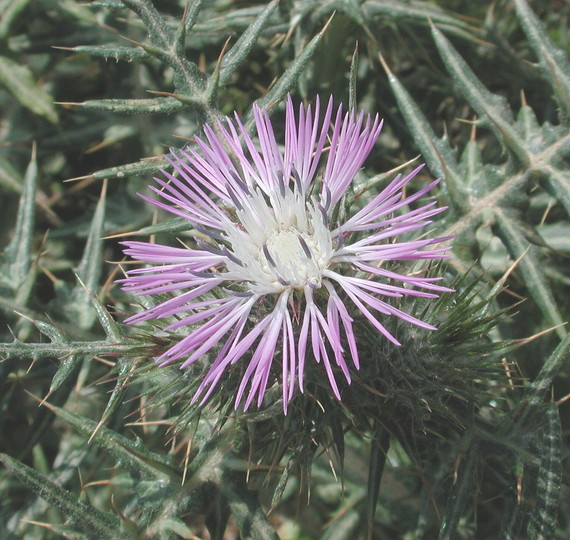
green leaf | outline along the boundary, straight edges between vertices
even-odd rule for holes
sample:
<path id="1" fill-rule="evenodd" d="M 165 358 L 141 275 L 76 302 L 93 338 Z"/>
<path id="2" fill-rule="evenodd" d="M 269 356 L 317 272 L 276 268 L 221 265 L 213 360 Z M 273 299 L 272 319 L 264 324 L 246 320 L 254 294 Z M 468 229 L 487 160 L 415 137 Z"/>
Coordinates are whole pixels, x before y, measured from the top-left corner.
<path id="1" fill-rule="evenodd" d="M 78 431 L 89 438 L 91 442 L 98 445 L 116 459 L 119 465 L 127 468 L 136 473 L 148 478 L 159 480 L 165 484 L 172 481 L 181 482 L 178 474 L 170 465 L 169 461 L 163 456 L 150 451 L 140 444 L 125 437 L 89 419 L 53 405 L 46 403 L 45 405 L 64 421 L 71 425 Z"/>
<path id="2" fill-rule="evenodd" d="M 219 487 L 227 500 L 235 520 L 240 530 L 241 537 L 250 537 L 254 540 L 278 540 L 278 537 L 273 528 L 268 521 L 256 497 L 248 490 L 244 487 L 239 486 L 226 477 Z"/>
<path id="3" fill-rule="evenodd" d="M 100 198 L 94 213 L 88 237 L 81 260 L 75 271 L 79 281 L 71 292 L 67 293 L 66 288 L 59 289 L 65 298 L 65 313 L 69 320 L 74 321 L 81 329 L 90 329 L 93 325 L 97 315 L 94 309 L 92 298 L 98 288 L 102 269 L 103 253 L 103 231 L 105 215 L 106 182 L 104 182 Z"/>
<path id="4" fill-rule="evenodd" d="M 128 381 L 128 373 L 132 370 L 133 366 L 132 358 L 121 357 L 115 367 L 117 374 L 117 380 L 105 407 L 99 423 L 101 425 L 105 425 L 113 414 L 123 402 L 123 398 L 127 387 L 126 384 Z"/>
<path id="5" fill-rule="evenodd" d="M 75 270 L 77 275 L 81 280 L 88 291 L 95 291 L 97 287 L 101 271 L 102 252 L 103 246 L 102 235 L 105 216 L 106 183 L 104 183 L 101 194 L 94 213 L 86 245 L 79 265 Z"/>
<path id="6" fill-rule="evenodd" d="M 497 207 L 493 211 L 497 233 L 509 251 L 513 260 L 521 259 L 518 268 L 522 274 L 529 292 L 541 310 L 545 318 L 554 326 L 560 326 L 555 330 L 562 340 L 567 334 L 567 330 L 562 326 L 564 322 L 546 278 L 539 257 L 539 249 L 530 244 L 526 237 L 521 231 L 521 226 L 504 210 Z"/>
<path id="7" fill-rule="evenodd" d="M 368 472 L 368 489 L 366 503 L 366 513 L 368 529 L 368 538 L 372 538 L 374 523 L 374 519 L 379 496 L 382 477 L 387 457 L 387 453 L 390 445 L 390 432 L 381 426 L 378 426 L 375 430 L 372 440 L 370 452 L 370 458 Z"/>
<path id="8" fill-rule="evenodd" d="M 11 240 L 0 259 L 0 266 L 4 266 L 4 271 L 0 273 L 0 282 L 7 288 L 16 292 L 16 304 L 25 305 L 30 294 L 34 278 L 32 268 L 32 246 L 35 229 L 35 199 L 38 173 L 35 148 L 33 149 L 31 161 L 26 171 L 22 192 L 20 199 L 15 230 Z"/>
<path id="9" fill-rule="evenodd" d="M 23 279 L 30 271 L 32 255 L 31 250 L 33 240 L 35 220 L 35 196 L 38 172 L 35 149 L 25 175 L 23 191 L 20 199 L 15 231 L 11 241 L 5 250 L 5 254 L 8 260 L 12 262 L 9 275 L 11 280 L 15 280 L 16 288 L 19 281 Z"/>
<path id="10" fill-rule="evenodd" d="M 90 296 L 90 299 L 95 310 L 98 320 L 105 332 L 108 340 L 112 342 L 119 342 L 124 339 L 124 337 L 119 324 L 115 321 L 106 308 L 96 296 Z"/>
<path id="11" fill-rule="evenodd" d="M 120 0 L 95 0 L 89 5 L 100 7 L 115 9 L 124 9 L 125 7 L 125 3 Z"/>
<path id="12" fill-rule="evenodd" d="M 237 69 L 245 60 L 258 39 L 270 18 L 277 8 L 279 0 L 272 0 L 249 26 L 231 49 L 224 56 L 221 62 L 220 68 L 219 81 L 220 86 L 225 86 L 226 84 Z"/>
<path id="13" fill-rule="evenodd" d="M 499 141 L 504 142 L 507 148 L 511 150 L 523 166 L 528 166 L 530 162 L 528 150 L 513 126 L 514 120 L 512 113 L 505 99 L 490 92 L 485 87 L 473 72 L 462 57 L 440 31 L 432 24 L 432 34 L 440 54 L 448 71 L 469 103 L 484 121 L 488 123 L 495 133 Z"/>
<path id="14" fill-rule="evenodd" d="M 11 191 L 20 192 L 22 191 L 23 179 L 21 175 L 12 165 L 7 159 L 0 158 L 0 185 L 5 187 Z"/>
<path id="15" fill-rule="evenodd" d="M 148 99 L 118 99 L 92 100 L 80 103 L 71 103 L 68 105 L 78 106 L 86 110 L 101 110 L 115 113 L 132 114 L 153 114 L 157 113 L 168 114 L 185 109 L 185 105 L 176 99 L 171 97 L 159 97 Z"/>
<path id="16" fill-rule="evenodd" d="M 359 57 L 358 42 L 357 42 L 352 56 L 351 61 L 349 76 L 349 84 L 348 82 L 349 90 L 349 109 L 353 110 L 357 110 L 357 79 L 358 73 Z"/>
<path id="17" fill-rule="evenodd" d="M 162 48 L 168 48 L 170 44 L 169 34 L 166 22 L 149 0 L 122 0 L 122 3 L 138 15 L 144 24 L 149 34 L 150 39 L 152 43 Z"/>
<path id="18" fill-rule="evenodd" d="M 178 99 L 198 107 L 203 110 L 207 108 L 204 93 L 206 86 L 206 76 L 200 71 L 195 63 L 190 61 L 184 56 L 180 46 L 180 38 L 184 36 L 178 31 L 184 32 L 184 25 L 179 25 L 177 30 L 173 30 L 156 9 L 152 2 L 145 0 L 124 0 L 125 5 L 138 14 L 147 29 L 150 43 L 139 43 L 138 45 L 165 64 L 170 66 L 174 71 L 174 82 Z M 211 115 L 214 111 L 207 110 Z"/>
<path id="19" fill-rule="evenodd" d="M 51 123 L 57 123 L 58 119 L 57 113 L 53 104 L 53 98 L 36 84 L 31 70 L 26 66 L 21 65 L 10 59 L 4 56 L 0 56 L 0 85 L 4 86 L 9 93 L 24 106 L 34 113 L 44 117 Z"/>
<path id="20" fill-rule="evenodd" d="M 148 53 L 139 47 L 129 47 L 114 45 L 86 45 L 84 46 L 78 46 L 70 48 L 64 47 L 60 48 L 64 50 L 68 50 L 79 53 L 85 53 L 94 56 L 106 58 L 113 58 L 118 61 L 121 60 L 129 61 L 142 59 L 151 57 Z"/>
<path id="21" fill-rule="evenodd" d="M 516 10 L 529 41 L 540 61 L 540 66 L 549 78 L 564 117 L 569 119 L 570 115 L 570 63 L 564 52 L 555 48 L 536 16 L 532 11 L 525 0 L 514 0 Z"/>
<path id="22" fill-rule="evenodd" d="M 561 342 L 548 359 L 544 363 L 539 373 L 527 390 L 525 398 L 530 405 L 538 406 L 548 397 L 553 381 L 559 370 L 570 357 L 570 334 Z"/>
<path id="23" fill-rule="evenodd" d="M 60 359 L 60 364 L 50 384 L 48 396 L 57 390 L 70 376 L 78 365 L 79 358 L 75 355 L 71 354 Z M 70 341 L 69 337 L 54 326 L 39 320 L 34 320 L 33 322 L 40 332 L 48 337 L 52 343 L 68 344 Z"/>
<path id="24" fill-rule="evenodd" d="M 12 30 L 14 22 L 18 19 L 20 14 L 27 6 L 30 0 L 11 0 L 8 2 L 3 2 L 3 5 L 0 5 L 0 11 L 1 15 L 0 20 L 0 40 L 5 40 L 10 34 Z"/>
<path id="25" fill-rule="evenodd" d="M 412 0 L 405 2 L 401 2 L 390 0 L 369 0 L 362 3 L 362 9 L 365 20 L 370 20 L 371 18 L 388 17 L 399 22 L 400 20 L 414 22 L 424 25 L 428 21 L 432 21 L 447 32 L 469 40 L 473 40 L 476 29 L 468 24 L 460 18 L 447 13 L 440 7 L 429 2 L 424 2 Z"/>
<path id="26" fill-rule="evenodd" d="M 554 167 L 548 167 L 546 173 L 547 175 L 542 182 L 546 190 L 554 197 L 562 203 L 569 217 L 570 217 L 570 182 L 568 182 L 568 172 L 560 170 Z"/>
<path id="27" fill-rule="evenodd" d="M 110 341 L 75 341 L 67 343 L 24 343 L 16 339 L 10 343 L 0 343 L 0 357 L 5 358 L 29 358 L 33 359 L 50 358 L 60 358 L 72 355 L 99 356 L 114 356 L 132 351 L 133 343 L 123 338 L 122 343 Z"/>
<path id="28" fill-rule="evenodd" d="M 185 15 L 185 34 L 189 33 L 196 23 L 198 16 L 203 5 L 204 0 L 188 0 L 187 7 Z"/>
<path id="29" fill-rule="evenodd" d="M 273 492 L 271 503 L 271 508 L 275 508 L 281 501 L 289 480 L 290 476 L 294 469 L 298 464 L 296 459 L 289 459 L 282 472 L 278 482 Z"/>
<path id="30" fill-rule="evenodd" d="M 86 444 L 76 448 L 73 444 L 67 444 L 62 447 L 54 461 L 51 472 L 44 472 L 48 479 L 58 485 L 66 485 L 74 482 L 77 478 L 78 467 L 80 467 L 89 453 L 90 449 Z M 27 522 L 34 521 L 38 522 L 45 516 L 47 512 L 53 513 L 48 502 L 40 498 L 33 498 L 20 506 L 17 512 L 11 515 L 9 521 L 7 520 L 8 529 L 16 534 L 16 537 L 8 536 L 14 540 L 23 538 L 25 534 L 27 526 Z M 34 446 L 34 458 L 43 453 L 39 445 Z M 2 528 L 0 524 L 0 533 L 2 532 Z M 45 462 L 46 455 L 42 458 Z M 39 467 L 36 464 L 36 471 Z"/>
<path id="31" fill-rule="evenodd" d="M 390 85 L 399 105 L 399 109 L 403 116 L 415 141 L 428 165 L 435 175 L 444 180 L 444 187 L 448 193 L 449 201 L 456 212 L 465 213 L 469 208 L 469 196 L 464 188 L 464 176 L 459 168 L 455 155 L 446 138 L 439 139 L 436 135 L 420 108 L 400 82 L 393 74 L 381 56 L 382 64 L 387 74 Z"/>
<path id="32" fill-rule="evenodd" d="M 125 536 L 125 531 L 121 529 L 119 519 L 113 514 L 102 512 L 95 508 L 79 501 L 76 497 L 33 469 L 5 454 L 0 454 L 0 461 L 26 485 L 41 497 L 64 512 L 70 520 L 100 538 L 120 538 L 131 537 L 131 535 Z"/>
<path id="33" fill-rule="evenodd" d="M 311 40 L 264 96 L 257 101 L 257 105 L 261 108 L 269 109 L 273 106 L 281 101 L 297 81 L 307 65 L 328 28 L 330 18 L 322 30 L 315 36 Z M 249 130 L 253 122 L 253 114 L 250 112 L 245 119 L 244 124 Z"/>
<path id="34" fill-rule="evenodd" d="M 50 384 L 48 396 L 57 390 L 70 376 L 75 370 L 78 366 L 81 359 L 75 355 L 70 355 L 65 357 L 60 360 L 60 364 Z"/>
<path id="35" fill-rule="evenodd" d="M 550 402 L 546 409 L 546 419 L 540 445 L 540 465 L 538 474 L 536 496 L 536 506 L 532 512 L 527 530 L 529 538 L 542 539 L 554 538 L 556 533 L 562 475 L 562 464 L 561 459 L 562 437 L 560 418 L 558 407 L 555 402 Z"/>
<path id="36" fill-rule="evenodd" d="M 487 180 L 481 154 L 481 149 L 475 140 L 471 138 L 466 145 L 461 157 L 461 164 L 464 170 L 465 180 L 466 185 L 472 188 L 476 189 L 486 184 Z"/>
<path id="37" fill-rule="evenodd" d="M 151 235 L 165 233 L 175 234 L 175 233 L 191 231 L 193 227 L 187 219 L 182 217 L 175 217 L 166 219 L 158 223 L 144 227 L 132 234 L 141 235 Z"/>
<path id="38" fill-rule="evenodd" d="M 439 533 L 438 540 L 451 540 L 457 537 L 457 529 L 465 507 L 474 487 L 474 477 L 477 452 L 478 452 L 477 444 L 472 443 L 462 461 L 458 473 L 447 502 Z"/>
<path id="39" fill-rule="evenodd" d="M 30 427 L 24 437 L 20 440 L 19 457 L 27 456 L 33 449 L 44 437 L 48 431 L 52 428 L 55 417 L 52 411 L 45 407 L 38 407 L 34 413 Z M 56 389 L 48 394 L 53 405 L 60 406 L 64 405 L 68 400 L 74 388 L 77 377 L 79 372 L 80 362 L 74 361 L 70 365 L 66 365 L 60 373 L 61 378 Z M 61 369 L 63 364 L 59 364 Z M 66 359 L 63 359 L 64 364 Z"/>
<path id="40" fill-rule="evenodd" d="M 133 163 L 118 166 L 100 170 L 85 176 L 69 179 L 67 181 L 88 179 L 123 178 L 130 176 L 138 176 L 148 174 L 156 174 L 162 169 L 168 167 L 168 162 L 161 156 L 159 157 L 147 158 L 143 160 Z"/>

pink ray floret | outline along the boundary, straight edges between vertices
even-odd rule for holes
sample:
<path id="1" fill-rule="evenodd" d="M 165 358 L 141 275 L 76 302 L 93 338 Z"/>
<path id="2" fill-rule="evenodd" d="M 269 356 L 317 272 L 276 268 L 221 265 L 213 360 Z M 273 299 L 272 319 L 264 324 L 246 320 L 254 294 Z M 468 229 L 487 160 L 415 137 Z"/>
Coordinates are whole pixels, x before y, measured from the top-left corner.
<path id="1" fill-rule="evenodd" d="M 205 138 L 196 140 L 196 148 L 173 152 L 167 159 L 173 168 L 151 188 L 160 199 L 143 198 L 160 208 L 187 219 L 196 229 L 196 240 L 191 247 L 172 247 L 142 242 L 124 242 L 126 255 L 152 266 L 130 270 L 122 288 L 137 295 L 171 294 L 165 299 L 126 320 L 131 324 L 153 319 L 171 318 L 165 330 L 187 329 L 184 337 L 156 360 L 162 365 L 178 361 L 183 369 L 208 355 L 210 365 L 193 398 L 205 403 L 231 365 L 245 361 L 244 374 L 236 391 L 235 406 L 261 405 L 268 387 L 281 384 L 285 414 L 297 387 L 304 392 L 306 362 L 320 363 L 336 398 L 341 399 L 340 375 L 350 384 L 351 368 L 360 369 L 361 360 L 354 325 L 369 324 L 396 346 L 401 345 L 384 324 L 390 316 L 427 330 L 436 328 L 394 307 L 393 300 L 407 296 L 432 298 L 449 289 L 436 283 L 440 278 L 410 275 L 387 268 L 386 262 L 447 258 L 449 247 L 439 245 L 450 238 L 407 238 L 431 223 L 434 216 L 446 209 L 432 201 L 420 202 L 436 184 L 437 180 L 407 195 L 404 190 L 422 169 L 421 165 L 405 176 L 398 175 L 388 186 L 340 223 L 333 221 L 341 202 L 381 133 L 382 122 L 362 112 L 334 110 L 331 98 L 322 115 L 318 98 L 314 107 L 300 105 L 297 116 L 290 97 L 287 102 L 283 150 L 279 146 L 268 111 L 253 107 L 257 137 L 251 138 L 238 116 L 204 128 Z"/>

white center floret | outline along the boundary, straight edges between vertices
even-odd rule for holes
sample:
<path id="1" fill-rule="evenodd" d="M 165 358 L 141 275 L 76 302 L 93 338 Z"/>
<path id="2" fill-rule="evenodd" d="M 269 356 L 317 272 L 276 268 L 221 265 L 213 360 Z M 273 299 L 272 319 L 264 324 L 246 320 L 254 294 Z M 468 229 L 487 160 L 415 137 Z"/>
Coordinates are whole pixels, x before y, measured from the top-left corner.
<path id="1" fill-rule="evenodd" d="M 278 230 L 271 233 L 261 251 L 260 256 L 265 258 L 274 272 L 280 279 L 282 285 L 286 287 L 285 282 L 291 287 L 301 289 L 308 284 L 313 287 L 321 287 L 321 269 L 318 264 L 321 254 L 318 246 L 310 235 L 304 234 L 292 227 L 285 230 Z"/>
<path id="2" fill-rule="evenodd" d="M 323 272 L 329 265 L 333 254 L 331 234 L 328 228 L 328 224 L 318 204 L 313 201 L 307 201 L 304 195 L 296 189 L 286 188 L 272 192 L 268 198 L 258 191 L 251 190 L 236 213 L 239 223 L 228 221 L 225 228 L 225 238 L 230 246 L 232 255 L 225 264 L 233 279 L 248 282 L 249 290 L 259 295 L 282 292 L 287 289 L 303 290 L 307 286 L 314 288 L 321 288 Z"/>

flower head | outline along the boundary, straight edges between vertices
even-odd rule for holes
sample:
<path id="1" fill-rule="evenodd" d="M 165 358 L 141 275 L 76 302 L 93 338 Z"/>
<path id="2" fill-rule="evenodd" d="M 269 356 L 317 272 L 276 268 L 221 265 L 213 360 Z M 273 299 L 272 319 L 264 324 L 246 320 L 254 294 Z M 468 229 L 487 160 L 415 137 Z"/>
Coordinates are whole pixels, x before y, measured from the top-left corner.
<path id="1" fill-rule="evenodd" d="M 195 246 L 179 248 L 140 242 L 125 242 L 127 255 L 155 266 L 132 270 L 123 282 L 124 289 L 140 295 L 175 293 L 172 297 L 126 320 L 131 323 L 177 315 L 178 320 L 165 329 L 188 328 L 188 334 L 157 359 L 162 365 L 181 360 L 183 369 L 210 352 L 216 354 L 194 397 L 206 400 L 229 367 L 240 361 L 248 363 L 235 398 L 236 407 L 245 396 L 245 410 L 256 397 L 260 406 L 275 364 L 281 367 L 284 411 L 293 395 L 296 383 L 303 392 L 306 361 L 322 363 L 334 396 L 341 399 L 333 365 L 338 367 L 350 383 L 350 361 L 359 369 L 359 350 L 353 327 L 355 317 L 364 318 L 389 341 L 400 345 L 381 320 L 390 315 L 425 329 L 435 328 L 391 305 L 389 300 L 407 295 L 430 298 L 447 289 L 434 283 L 439 279 L 400 274 L 385 268 L 389 261 L 443 258 L 448 247 L 431 247 L 445 238 L 398 241 L 399 236 L 425 227 L 433 216 L 443 210 L 433 201 L 410 207 L 437 184 L 437 180 L 408 196 L 403 190 L 422 167 L 403 177 L 398 175 L 386 188 L 342 222 L 337 221 L 341 201 L 379 136 L 382 124 L 364 113 L 334 111 L 331 98 L 320 122 L 318 98 L 314 109 L 300 105 L 297 118 L 291 99 L 287 99 L 284 151 L 280 151 L 268 112 L 254 106 L 258 145 L 249 135 L 238 116 L 212 127 L 204 126 L 205 140 L 196 139 L 197 148 L 173 153 L 168 159 L 174 173 L 163 171 L 164 179 L 156 178 L 158 187 L 151 187 L 161 200 L 145 199 L 160 208 L 187 219 L 198 232 Z"/>

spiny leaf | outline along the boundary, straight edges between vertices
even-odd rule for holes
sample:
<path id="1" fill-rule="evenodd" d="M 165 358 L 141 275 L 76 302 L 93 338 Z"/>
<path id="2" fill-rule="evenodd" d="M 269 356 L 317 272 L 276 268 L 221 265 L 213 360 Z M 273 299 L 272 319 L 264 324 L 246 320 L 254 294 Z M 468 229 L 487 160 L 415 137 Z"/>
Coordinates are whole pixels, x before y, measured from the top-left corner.
<path id="1" fill-rule="evenodd" d="M 91 224 L 87 241 L 81 261 L 76 269 L 76 273 L 88 290 L 92 291 L 96 289 L 100 275 L 100 262 L 102 259 L 102 234 L 105 215 L 106 182 L 104 182 L 100 197 L 95 210 Z"/>
<path id="2" fill-rule="evenodd" d="M 555 167 L 549 166 L 546 170 L 546 176 L 542 182 L 545 188 L 549 193 L 563 204 L 569 217 L 570 217 L 570 182 L 568 182 L 568 172 L 559 169 Z"/>
<path id="3" fill-rule="evenodd" d="M 8 160 L 0 158 L 0 185 L 5 187 L 12 191 L 21 192 L 22 190 L 23 180 L 20 173 L 16 170 Z"/>
<path id="4" fill-rule="evenodd" d="M 79 373 L 80 362 L 70 356 L 62 360 L 58 369 L 60 380 L 55 382 L 56 388 L 48 394 L 53 404 L 59 406 L 64 405 L 68 400 L 73 389 Z M 25 436 L 20 440 L 19 457 L 27 456 L 52 427 L 56 416 L 46 408 L 39 408 L 34 413 L 30 426 Z M 70 363 L 66 364 L 66 360 L 70 360 Z M 54 385 L 52 380 L 51 386 Z"/>
<path id="5" fill-rule="evenodd" d="M 150 39 L 153 44 L 165 49 L 169 47 L 171 43 L 169 39 L 166 22 L 149 0 L 122 0 L 123 4 L 136 13 L 140 18 L 144 24 L 149 34 Z"/>
<path id="6" fill-rule="evenodd" d="M 284 468 L 282 472 L 278 482 L 273 492 L 271 503 L 271 508 L 274 508 L 281 502 L 284 492 L 294 468 L 297 466 L 297 461 L 291 457 L 287 463 Z"/>
<path id="7" fill-rule="evenodd" d="M 44 117 L 51 123 L 57 123 L 58 119 L 57 113 L 53 104 L 53 99 L 49 94 L 39 87 L 35 81 L 32 73 L 28 67 L 19 64 L 9 58 L 4 56 L 0 56 L 0 85 L 4 86 L 8 92 L 24 106 L 34 113 Z"/>
<path id="8" fill-rule="evenodd" d="M 349 90 L 349 109 L 353 110 L 357 110 L 357 79 L 358 73 L 359 57 L 358 42 L 357 42 L 352 56 L 349 74 L 349 80 L 348 84 Z"/>
<path id="9" fill-rule="evenodd" d="M 80 357 L 74 355 L 70 355 L 60 360 L 60 364 L 55 374 L 50 383 L 49 391 L 48 395 L 50 395 L 58 389 L 69 377 L 74 371 L 80 361 Z"/>
<path id="10" fill-rule="evenodd" d="M 79 358 L 78 356 L 72 354 L 60 359 L 60 364 L 56 372 L 51 381 L 48 396 L 57 390 L 69 377 L 74 371 L 78 364 Z M 49 338 L 52 343 L 69 344 L 70 340 L 68 336 L 54 326 L 39 320 L 34 320 L 33 323 L 41 332 Z"/>
<path id="11" fill-rule="evenodd" d="M 91 296 L 98 287 L 102 269 L 103 233 L 105 214 L 106 181 L 104 182 L 101 195 L 93 216 L 88 237 L 81 260 L 76 270 L 76 274 L 79 281 L 66 299 L 65 312 L 66 316 L 77 323 L 80 328 L 85 329 L 91 328 L 96 317 Z M 68 295 L 65 289 L 59 289 L 65 298 Z"/>
<path id="12" fill-rule="evenodd" d="M 543 402 L 548 395 L 554 379 L 560 369 L 570 357 L 570 335 L 568 335 L 557 347 L 552 354 L 544 363 L 538 375 L 530 386 L 528 387 L 525 398 L 531 406 L 537 406 Z"/>
<path id="13" fill-rule="evenodd" d="M 466 185 L 475 189 L 479 188 L 487 183 L 487 179 L 485 176 L 485 169 L 481 154 L 481 150 L 474 138 L 471 138 L 466 145 L 461 157 L 461 162 L 464 172 Z"/>
<path id="14" fill-rule="evenodd" d="M 68 343 L 24 343 L 18 340 L 8 343 L 0 343 L 0 358 L 29 358 L 33 359 L 50 358 L 60 358 L 72 355 L 99 356 L 114 356 L 132 351 L 133 344 L 124 337 L 122 342 L 104 341 L 75 341 Z"/>
<path id="15" fill-rule="evenodd" d="M 64 444 L 55 458 L 52 468 L 50 472 L 44 472 L 48 480 L 60 485 L 64 485 L 75 480 L 77 476 L 78 467 L 83 463 L 90 450 L 86 444 L 78 448 L 71 444 Z M 36 498 L 20 506 L 17 512 L 10 516 L 10 520 L 7 523 L 9 530 L 17 532 L 16 538 L 10 536 L 7 538 L 19 539 L 23 537 L 24 533 L 24 523 L 32 521 L 41 521 L 43 517 L 49 508 L 49 503 L 41 498 Z M 36 449 L 41 449 L 39 445 L 34 446 L 34 453 L 37 453 Z M 2 532 L 1 525 L 0 526 L 0 532 Z"/>
<path id="16" fill-rule="evenodd" d="M 530 159 L 526 147 L 513 126 L 514 120 L 512 113 L 506 102 L 505 98 L 496 95 L 487 90 L 461 56 L 439 30 L 432 24 L 432 34 L 440 54 L 449 72 L 469 103 L 482 119 L 487 122 L 496 134 L 499 140 L 507 146 L 524 166 L 528 166 Z"/>
<path id="17" fill-rule="evenodd" d="M 541 148 L 537 148 L 536 140 L 537 141 L 543 142 L 542 131 L 535 114 L 531 107 L 525 104 L 522 105 L 517 116 L 517 122 L 520 126 L 524 140 L 530 150 L 534 151 L 536 150 L 540 151 Z"/>
<path id="18" fill-rule="evenodd" d="M 514 219 L 502 209 L 496 207 L 493 211 L 497 232 L 503 242 L 515 260 L 522 256 L 519 267 L 529 291 L 545 317 L 553 326 L 563 325 L 564 321 L 546 279 L 537 251 L 537 247 L 531 246 Z M 561 326 L 555 330 L 562 339 L 567 335 L 567 330 Z"/>
<path id="19" fill-rule="evenodd" d="M 147 158 L 138 162 L 122 165 L 100 170 L 86 176 L 70 179 L 67 181 L 76 180 L 81 180 L 90 178 L 94 179 L 117 178 L 123 178 L 129 176 L 138 176 L 148 174 L 156 174 L 161 169 L 168 167 L 168 162 L 161 156 L 159 157 Z"/>
<path id="20" fill-rule="evenodd" d="M 52 325 L 39 320 L 34 320 L 33 322 L 40 332 L 49 338 L 52 343 L 69 343 L 69 337 L 61 331 Z"/>
<path id="21" fill-rule="evenodd" d="M 562 468 L 561 457 L 562 437 L 559 411 L 556 403 L 550 402 L 546 409 L 546 421 L 541 439 L 540 458 L 540 465 L 538 474 L 536 498 L 536 506 L 531 515 L 527 530 L 529 538 L 542 539 L 554 538 L 557 526 L 557 520 L 561 485 L 562 481 Z"/>
<path id="22" fill-rule="evenodd" d="M 315 36 L 310 41 L 281 76 L 264 96 L 257 101 L 257 105 L 261 108 L 270 108 L 283 99 L 287 93 L 294 85 L 305 68 L 319 44 L 328 27 L 330 18 L 322 30 Z M 252 113 L 249 113 L 244 123 L 249 129 L 252 122 Z"/>
<path id="23" fill-rule="evenodd" d="M 71 425 L 80 432 L 115 458 L 119 464 L 130 469 L 135 472 L 149 478 L 157 479 L 166 484 L 173 480 L 179 481 L 178 475 L 163 456 L 150 451 L 141 445 L 89 419 L 53 405 L 46 403 L 45 405 L 63 420 Z"/>
<path id="24" fill-rule="evenodd" d="M 387 74 L 390 85 L 398 102 L 399 108 L 408 125 L 416 143 L 428 165 L 434 174 L 444 179 L 444 184 L 453 208 L 458 212 L 463 213 L 469 208 L 469 197 L 464 187 L 463 175 L 457 163 L 455 155 L 446 138 L 438 139 L 423 113 L 404 87 L 391 71 L 382 57 L 379 57 Z"/>
<path id="25" fill-rule="evenodd" d="M 0 454 L 0 461 L 24 483 L 40 496 L 61 510 L 75 523 L 101 538 L 125 538 L 125 531 L 121 530 L 120 523 L 115 515 L 102 512 L 91 506 L 81 502 L 73 495 L 31 468 L 5 454 Z"/>
<path id="26" fill-rule="evenodd" d="M 428 21 L 432 21 L 441 28 L 445 28 L 446 32 L 457 35 L 465 39 L 473 40 L 476 29 L 465 22 L 458 17 L 447 13 L 440 7 L 429 2 L 410 1 L 405 3 L 397 2 L 390 0 L 369 0 L 362 4 L 362 11 L 364 16 L 364 20 L 369 20 L 376 16 L 389 17 L 395 20 L 405 20 L 412 21 L 424 24 Z"/>
<path id="27" fill-rule="evenodd" d="M 542 27 L 540 22 L 530 8 L 525 0 L 513 0 L 524 30 L 532 46 L 540 61 L 540 65 L 550 80 L 563 115 L 567 120 L 570 116 L 570 64 L 564 52 L 555 48 L 554 45 Z"/>
<path id="28" fill-rule="evenodd" d="M 121 342 L 124 338 L 120 325 L 115 321 L 106 308 L 96 296 L 90 295 L 90 299 L 95 310 L 98 319 L 106 334 L 108 340 L 112 342 Z"/>
<path id="29" fill-rule="evenodd" d="M 120 0 L 95 0 L 89 5 L 100 7 L 110 8 L 117 9 L 124 9 L 125 7 L 125 3 Z"/>
<path id="30" fill-rule="evenodd" d="M 175 234 L 181 232 L 186 232 L 193 229 L 187 218 L 180 217 L 166 219 L 158 223 L 144 227 L 137 231 L 136 232 L 137 235 L 151 235 L 165 233 Z"/>
<path id="31" fill-rule="evenodd" d="M 23 191 L 20 199 L 15 231 L 10 244 L 6 247 L 5 252 L 6 258 L 11 262 L 11 266 L 9 274 L 11 280 L 15 280 L 16 289 L 21 280 L 29 273 L 32 259 L 31 250 L 33 240 L 35 220 L 35 196 L 38 172 L 35 151 L 34 149 L 30 163 L 25 174 Z"/>
<path id="32" fill-rule="evenodd" d="M 438 540 L 451 540 L 456 537 L 458 525 L 463 513 L 466 504 L 471 494 L 474 484 L 474 476 L 475 466 L 477 459 L 477 443 L 472 443 L 469 448 L 460 465 L 458 473 L 447 502 L 439 533 Z"/>
<path id="33" fill-rule="evenodd" d="M 5 40 L 9 35 L 13 27 L 13 23 L 18 20 L 19 15 L 27 6 L 30 0 L 11 0 L 10 2 L 6 2 L 0 7 L 2 10 L 2 15 L 0 18 L 0 40 Z"/>
<path id="34" fill-rule="evenodd" d="M 279 2 L 278 0 L 272 0 L 264 9 L 250 26 L 246 30 L 231 49 L 224 56 L 221 62 L 219 78 L 219 85 L 224 87 L 236 70 L 246 59 L 252 48 L 259 38 L 268 21 L 275 11 Z"/>
<path id="35" fill-rule="evenodd" d="M 117 379 L 111 395 L 108 400 L 98 425 L 105 425 L 109 419 L 121 404 L 125 393 L 128 373 L 130 372 L 133 366 L 132 358 L 124 357 L 118 361 L 118 365 L 114 367 L 117 374 Z"/>
<path id="36" fill-rule="evenodd" d="M 15 229 L 12 239 L 6 248 L 0 260 L 4 270 L 0 275 L 0 282 L 4 281 L 4 286 L 16 292 L 16 304 L 25 305 L 30 293 L 34 278 L 32 268 L 32 245 L 34 237 L 35 213 L 35 200 L 38 170 L 37 166 L 35 149 L 34 147 L 31 160 L 26 172 L 22 192 L 20 199 Z"/>
<path id="37" fill-rule="evenodd" d="M 269 523 L 256 497 L 250 492 L 240 487 L 227 478 L 221 483 L 220 487 L 227 501 L 240 531 L 242 537 L 250 537 L 254 540 L 278 540 L 278 537 L 273 528 Z"/>
<path id="38" fill-rule="evenodd" d="M 373 435 L 370 452 L 370 458 L 368 470 L 368 489 L 366 503 L 366 513 L 368 528 L 368 537 L 370 540 L 373 536 L 374 519 L 380 490 L 381 482 L 390 443 L 390 432 L 381 426 L 378 426 Z"/>
<path id="39" fill-rule="evenodd" d="M 150 55 L 142 49 L 138 47 L 129 47 L 114 45 L 87 45 L 83 46 L 76 46 L 71 48 L 63 47 L 56 47 L 64 50 L 68 50 L 79 53 L 84 53 L 105 58 L 113 58 L 118 61 L 120 60 L 131 61 L 150 57 Z"/>
<path id="40" fill-rule="evenodd" d="M 185 32 L 189 33 L 197 21 L 198 16 L 203 4 L 204 0 L 188 0 L 187 8 L 185 15 Z"/>
<path id="41" fill-rule="evenodd" d="M 176 94 L 190 103 L 204 110 L 205 104 L 204 93 L 206 86 L 206 77 L 198 68 L 195 63 L 189 61 L 182 53 L 177 46 L 178 42 L 177 31 L 171 28 L 149 0 L 124 0 L 125 5 L 138 14 L 147 29 L 150 43 L 138 43 L 144 50 L 164 63 L 172 67 L 174 71 L 174 82 L 176 89 Z"/>
<path id="42" fill-rule="evenodd" d="M 92 100 L 80 103 L 60 103 L 63 105 L 74 106 L 78 106 L 86 110 L 99 110 L 127 114 L 149 114 L 158 113 L 169 114 L 184 109 L 185 105 L 176 99 L 171 97 L 160 97 L 148 99 L 118 99 Z"/>

